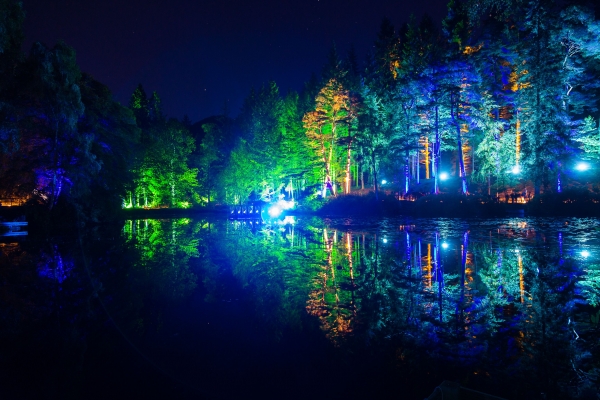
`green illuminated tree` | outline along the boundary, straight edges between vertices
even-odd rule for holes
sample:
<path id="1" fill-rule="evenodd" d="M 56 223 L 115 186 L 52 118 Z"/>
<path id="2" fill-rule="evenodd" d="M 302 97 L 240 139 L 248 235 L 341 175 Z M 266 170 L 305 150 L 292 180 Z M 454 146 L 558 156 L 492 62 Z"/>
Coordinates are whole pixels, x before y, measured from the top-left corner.
<path id="1" fill-rule="evenodd" d="M 142 85 L 143 84 L 138 84 L 131 96 L 129 106 L 132 110 L 135 116 L 138 125 L 141 129 L 145 130 L 150 127 L 150 118 L 149 101 L 146 93 Z"/>
<path id="2" fill-rule="evenodd" d="M 594 159 L 600 159 L 600 130 L 597 123 L 592 116 L 587 116 L 583 124 L 578 128 L 579 133 L 575 140 L 581 143 L 583 151 L 585 156 Z"/>
<path id="3" fill-rule="evenodd" d="M 252 191 L 260 193 L 262 198 L 269 200 L 280 191 L 283 186 L 282 180 L 285 161 L 285 155 L 282 151 L 283 127 L 281 118 L 283 113 L 283 101 L 280 95 L 279 90 L 274 81 L 262 87 L 258 92 L 252 91 L 246 99 L 238 121 L 242 134 L 242 139 L 236 145 L 237 152 L 235 165 L 228 164 L 227 169 L 247 168 L 240 164 L 242 155 L 246 158 L 248 163 L 254 169 L 252 174 L 240 173 L 251 180 L 238 184 L 250 188 L 244 196 L 239 197 L 239 201 L 245 201 Z M 233 176 L 238 174 L 237 172 L 227 174 Z"/>
<path id="4" fill-rule="evenodd" d="M 227 164 L 227 160 L 235 144 L 236 136 L 236 130 L 234 122 L 231 118 L 223 115 L 219 115 L 210 117 L 195 123 L 190 128 L 190 132 L 196 143 L 196 148 L 190 157 L 190 166 L 198 169 L 198 181 L 199 183 L 198 192 L 200 196 L 200 204 L 208 204 L 216 200 L 221 201 L 225 201 L 225 193 L 224 188 L 221 182 L 223 172 Z"/>
<path id="5" fill-rule="evenodd" d="M 164 206 L 177 207 L 199 202 L 195 190 L 198 185 L 197 178 L 198 170 L 190 167 L 188 161 L 195 147 L 194 140 L 186 129 L 177 121 L 172 120 L 165 124 L 153 129 L 153 136 L 147 145 L 145 154 L 138 172 L 139 172 L 136 191 L 139 198 L 138 205 L 149 207 Z"/>
<path id="6" fill-rule="evenodd" d="M 365 166 L 371 174 L 376 198 L 378 198 L 379 184 L 379 174 L 382 163 L 389 152 L 389 146 L 393 128 L 389 116 L 392 115 L 392 111 L 385 108 L 386 104 L 379 99 L 376 94 L 365 87 L 362 95 L 363 101 L 363 106 L 358 117 L 358 132 L 355 139 L 357 150 L 360 154 Z"/>
<path id="7" fill-rule="evenodd" d="M 280 126 L 282 130 L 282 135 L 281 152 L 285 155 L 282 172 L 282 177 L 286 186 L 286 190 L 293 199 L 299 195 L 294 196 L 294 191 L 298 193 L 301 190 L 306 187 L 307 180 L 312 181 L 316 180 L 315 177 L 308 175 L 314 170 L 308 146 L 306 144 L 306 137 L 302 121 L 302 116 L 300 109 L 300 104 L 299 95 L 292 92 L 287 95 L 283 100 L 282 112 L 280 116 Z"/>

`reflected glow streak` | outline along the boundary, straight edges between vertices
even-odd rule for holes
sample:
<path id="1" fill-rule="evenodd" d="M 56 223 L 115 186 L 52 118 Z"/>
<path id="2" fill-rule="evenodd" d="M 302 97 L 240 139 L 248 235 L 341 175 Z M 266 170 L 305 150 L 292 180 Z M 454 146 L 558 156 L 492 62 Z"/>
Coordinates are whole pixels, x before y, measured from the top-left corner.
<path id="1" fill-rule="evenodd" d="M 579 171 L 585 171 L 589 169 L 590 168 L 589 164 L 584 162 L 579 162 L 575 167 L 576 170 Z"/>
<path id="2" fill-rule="evenodd" d="M 585 250 L 581 251 L 580 255 L 585 258 L 589 257 L 590 255 L 589 251 Z"/>
<path id="3" fill-rule="evenodd" d="M 289 225 L 287 224 L 294 225 L 295 223 L 295 217 L 293 216 L 285 216 L 284 219 L 278 224 L 285 225 Z"/>

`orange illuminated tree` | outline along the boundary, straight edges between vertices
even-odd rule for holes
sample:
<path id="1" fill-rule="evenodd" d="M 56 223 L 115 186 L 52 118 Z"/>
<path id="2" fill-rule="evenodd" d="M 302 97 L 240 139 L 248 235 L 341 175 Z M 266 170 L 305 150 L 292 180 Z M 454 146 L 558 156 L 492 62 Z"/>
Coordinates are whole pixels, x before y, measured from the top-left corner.
<path id="1" fill-rule="evenodd" d="M 341 158 L 339 142 L 341 137 L 346 133 L 348 137 L 347 144 L 347 159 L 345 171 L 346 188 L 349 192 L 351 148 L 352 143 L 350 131 L 351 123 L 356 119 L 356 106 L 351 99 L 349 92 L 335 79 L 330 79 L 317 95 L 315 101 L 315 110 L 307 112 L 303 118 L 303 122 L 309 145 L 318 156 L 324 175 L 323 195 L 325 195 L 328 188 L 335 197 L 336 193 L 336 172 L 342 169 L 340 162 Z"/>

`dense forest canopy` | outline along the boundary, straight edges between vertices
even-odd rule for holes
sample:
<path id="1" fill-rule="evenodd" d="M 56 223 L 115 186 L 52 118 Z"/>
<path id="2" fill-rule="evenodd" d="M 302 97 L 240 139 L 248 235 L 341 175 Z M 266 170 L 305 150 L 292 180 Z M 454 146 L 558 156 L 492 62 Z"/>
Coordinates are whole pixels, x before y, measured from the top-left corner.
<path id="1" fill-rule="evenodd" d="M 61 42 L 51 47 L 36 42 L 27 56 L 21 52 L 24 11 L 19 1 L 0 0 L 0 202 L 41 204 L 51 211 L 60 205 L 75 208 L 94 220 L 101 213 L 125 207 L 189 207 L 221 203 L 234 204 L 254 200 L 326 198 L 364 190 L 390 189 L 407 196 L 415 192 L 440 193 L 440 179 L 450 173 L 463 195 L 477 191 L 488 194 L 504 190 L 560 191 L 583 176 L 592 190 L 599 187 L 586 167 L 596 167 L 600 154 L 599 104 L 600 96 L 600 22 L 590 0 L 449 0 L 446 19 L 437 27 L 427 15 L 419 21 L 413 18 L 398 30 L 385 18 L 367 60 L 359 61 L 353 48 L 343 56 L 333 44 L 320 74 L 311 76 L 300 93 L 282 94 L 274 81 L 250 91 L 238 116 L 232 118 L 227 111 L 199 122 L 171 119 L 162 113 L 159 93 L 148 94 L 140 83 L 126 106 L 116 102 L 107 87 L 79 69 L 74 49 Z"/>

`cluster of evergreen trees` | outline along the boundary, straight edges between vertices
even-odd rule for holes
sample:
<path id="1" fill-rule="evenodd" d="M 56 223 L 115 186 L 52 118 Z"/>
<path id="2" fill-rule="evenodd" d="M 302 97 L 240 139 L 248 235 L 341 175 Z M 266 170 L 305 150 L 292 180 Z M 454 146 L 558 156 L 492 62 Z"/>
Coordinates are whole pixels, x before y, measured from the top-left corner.
<path id="1" fill-rule="evenodd" d="M 252 198 L 270 199 L 284 193 L 292 199 L 302 195 L 349 193 L 354 187 L 377 186 L 382 177 L 395 182 L 401 192 L 410 192 L 423 179 L 429 179 L 433 193 L 438 193 L 441 171 L 452 172 L 461 180 L 462 193 L 467 193 L 472 182 L 496 187 L 516 175 L 539 193 L 542 188 L 560 189 L 577 159 L 600 159 L 600 134 L 598 123 L 600 60 L 600 22 L 586 0 L 557 1 L 549 0 L 451 0 L 440 31 L 427 16 L 418 22 L 413 18 L 397 32 L 388 20 L 383 21 L 372 52 L 361 66 L 353 49 L 342 59 L 333 46 L 320 76 L 312 76 L 301 93 L 282 95 L 274 81 L 249 94 L 238 117 L 215 116 L 196 123 L 167 119 L 161 112 L 159 95 L 147 96 L 141 85 L 135 91 L 127 108 L 114 101 L 107 87 L 79 70 L 73 49 L 62 43 L 50 48 L 36 42 L 28 56 L 21 54 L 23 11 L 18 1 L 0 0 L 0 198 L 41 202 L 51 209 L 62 201 L 90 214 L 121 207 L 184 207 L 218 202 L 237 203 Z"/>
<path id="2" fill-rule="evenodd" d="M 368 171 L 376 188 L 380 174 L 394 179 L 406 194 L 423 178 L 430 178 L 433 193 L 439 193 L 438 178 L 443 170 L 461 178 L 461 191 L 468 194 L 470 183 L 500 186 L 508 181 L 526 183 L 538 194 L 542 188 L 561 191 L 561 184 L 572 172 L 576 161 L 599 159 L 600 133 L 597 122 L 600 63 L 600 24 L 591 5 L 580 1 L 572 2 L 500 0 L 462 2 L 451 0 L 440 33 L 426 16 L 418 23 L 413 18 L 397 33 L 388 21 L 383 22 L 372 53 L 358 79 L 350 61 L 328 69 L 313 111 L 304 116 L 306 132 L 322 158 L 324 182 L 337 181 L 338 187 L 345 188 L 351 176 L 350 159 L 363 171 Z"/>

